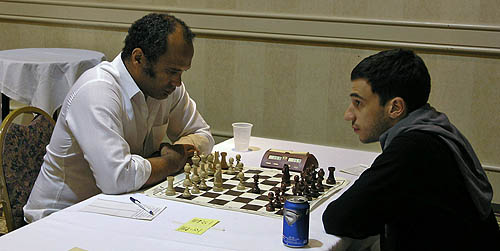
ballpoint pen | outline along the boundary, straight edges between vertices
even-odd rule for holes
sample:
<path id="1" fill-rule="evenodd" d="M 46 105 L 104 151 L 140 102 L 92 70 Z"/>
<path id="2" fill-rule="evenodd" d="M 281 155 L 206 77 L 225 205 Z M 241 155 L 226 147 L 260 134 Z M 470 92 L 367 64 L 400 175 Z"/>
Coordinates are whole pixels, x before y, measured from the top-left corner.
<path id="1" fill-rule="evenodd" d="M 131 201 L 142 209 L 149 213 L 149 214 L 154 215 L 152 210 L 147 209 L 140 201 L 132 197 L 130 197 L 130 199 Z"/>

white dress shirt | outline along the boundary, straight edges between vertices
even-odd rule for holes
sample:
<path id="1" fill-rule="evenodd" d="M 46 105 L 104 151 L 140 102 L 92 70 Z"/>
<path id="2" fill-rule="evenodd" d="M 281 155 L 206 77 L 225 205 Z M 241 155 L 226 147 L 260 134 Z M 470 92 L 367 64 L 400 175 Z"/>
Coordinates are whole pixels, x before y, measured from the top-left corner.
<path id="1" fill-rule="evenodd" d="M 119 54 L 112 62 L 104 62 L 87 71 L 77 80 L 65 99 L 52 136 L 39 174 L 24 210 L 26 221 L 31 222 L 102 192 L 108 194 L 119 194 L 137 190 L 143 186 L 151 174 L 151 164 L 145 157 L 158 150 L 159 145 L 165 134 L 174 143 L 192 144 L 205 153 L 211 152 L 214 142 L 208 125 L 197 111 L 196 104 L 189 96 L 183 84 L 164 100 L 157 100 L 150 97 L 146 99 L 127 70 Z"/>

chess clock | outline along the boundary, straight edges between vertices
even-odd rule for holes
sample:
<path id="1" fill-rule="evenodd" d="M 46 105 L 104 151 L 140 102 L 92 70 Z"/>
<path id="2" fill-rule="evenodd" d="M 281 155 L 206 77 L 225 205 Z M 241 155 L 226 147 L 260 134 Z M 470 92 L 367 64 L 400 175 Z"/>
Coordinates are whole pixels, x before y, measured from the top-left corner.
<path id="1" fill-rule="evenodd" d="M 298 152 L 281 150 L 273 149 L 268 149 L 264 155 L 261 161 L 261 167 L 280 169 L 286 164 L 290 167 L 290 171 L 295 171 L 300 172 L 306 167 L 314 164 L 317 168 L 319 166 L 317 160 L 314 155 L 313 155 L 308 152 Z"/>

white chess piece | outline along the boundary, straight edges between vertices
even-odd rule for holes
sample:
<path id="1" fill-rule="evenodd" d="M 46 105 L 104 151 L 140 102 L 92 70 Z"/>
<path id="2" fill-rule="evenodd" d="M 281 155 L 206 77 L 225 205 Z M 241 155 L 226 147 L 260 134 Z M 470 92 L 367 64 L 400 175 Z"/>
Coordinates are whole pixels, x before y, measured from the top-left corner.
<path id="1" fill-rule="evenodd" d="M 219 192 L 223 191 L 222 184 L 222 170 L 220 164 L 217 164 L 216 167 L 216 171 L 214 177 L 214 184 L 213 191 L 218 192 Z"/>
<path id="2" fill-rule="evenodd" d="M 207 166 L 206 171 L 208 176 L 213 176 L 215 172 L 214 169 L 214 163 L 213 165 L 214 158 L 213 154 L 209 154 L 211 155 L 208 155 L 207 160 Z"/>
<path id="3" fill-rule="evenodd" d="M 183 198 L 187 198 L 191 197 L 191 194 L 189 190 L 189 187 L 186 186 L 184 191 L 182 195 Z"/>
<path id="4" fill-rule="evenodd" d="M 176 194 L 176 192 L 173 185 L 174 177 L 172 176 L 168 176 L 167 178 L 168 184 L 167 188 L 165 192 L 165 195 L 170 196 L 172 196 Z"/>
<path id="5" fill-rule="evenodd" d="M 184 168 L 185 178 L 183 182 L 183 186 L 186 187 L 188 187 L 192 185 L 190 178 L 191 171 L 191 167 L 189 163 L 186 163 Z"/>
<path id="6" fill-rule="evenodd" d="M 207 190 L 208 186 L 206 185 L 205 178 L 202 177 L 200 183 L 199 188 L 202 190 Z"/>
<path id="7" fill-rule="evenodd" d="M 237 175 L 237 177 L 240 181 L 238 185 L 237 186 L 237 190 L 245 190 L 246 188 L 243 181 L 244 179 L 244 174 L 241 170 Z"/>
<path id="8" fill-rule="evenodd" d="M 230 157 L 229 159 L 229 163 L 227 173 L 230 174 L 235 174 L 235 171 L 233 166 L 234 160 L 234 158 Z"/>

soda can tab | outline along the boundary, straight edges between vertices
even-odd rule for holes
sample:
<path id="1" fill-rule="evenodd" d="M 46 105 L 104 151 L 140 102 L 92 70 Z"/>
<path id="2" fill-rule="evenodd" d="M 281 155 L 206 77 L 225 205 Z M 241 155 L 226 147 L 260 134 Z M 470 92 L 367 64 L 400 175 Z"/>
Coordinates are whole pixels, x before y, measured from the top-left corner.
<path id="1" fill-rule="evenodd" d="M 283 215 L 283 245 L 291 247 L 302 247 L 308 244 L 309 238 L 309 215 L 310 207 L 306 197 L 300 196 L 291 196 L 286 199 L 284 206 Z"/>

